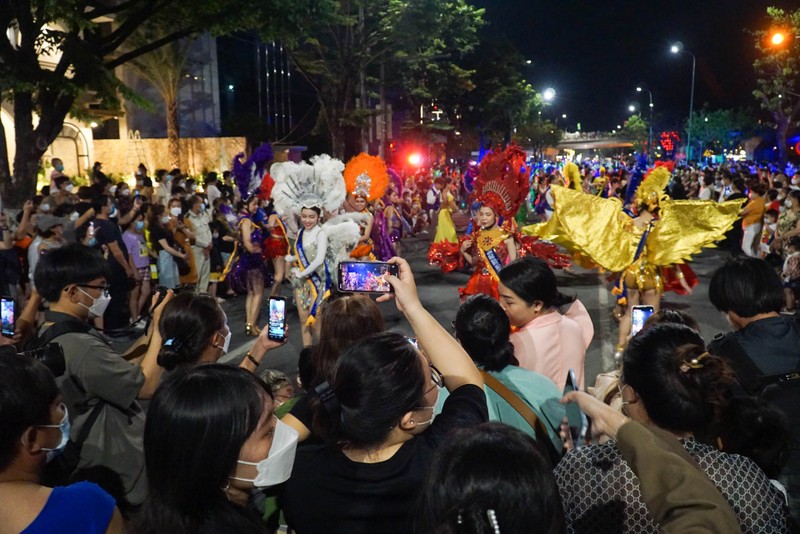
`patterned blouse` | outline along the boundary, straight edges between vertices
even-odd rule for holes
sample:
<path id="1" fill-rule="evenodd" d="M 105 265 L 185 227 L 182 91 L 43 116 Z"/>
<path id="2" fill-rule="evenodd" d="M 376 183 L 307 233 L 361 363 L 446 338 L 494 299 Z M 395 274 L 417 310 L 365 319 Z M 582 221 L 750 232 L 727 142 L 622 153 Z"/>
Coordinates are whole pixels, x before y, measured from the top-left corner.
<path id="1" fill-rule="evenodd" d="M 625 462 L 613 440 L 600 445 L 590 446 L 569 452 L 556 467 L 554 475 L 562 500 L 568 532 L 593 534 L 630 532 L 638 534 L 659 532 L 658 527 L 651 518 L 641 497 L 638 479 Z M 754 462 L 746 457 L 725 453 L 691 439 L 680 440 L 684 447 L 726 498 L 737 516 L 743 533 L 781 533 L 789 531 L 788 514 L 783 496 Z"/>

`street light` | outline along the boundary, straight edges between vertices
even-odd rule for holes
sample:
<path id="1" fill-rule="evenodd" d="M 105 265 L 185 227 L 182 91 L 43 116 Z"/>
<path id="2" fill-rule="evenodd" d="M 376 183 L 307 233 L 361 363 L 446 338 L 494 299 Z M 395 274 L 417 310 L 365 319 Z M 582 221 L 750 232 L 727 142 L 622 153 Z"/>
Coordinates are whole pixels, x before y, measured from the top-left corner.
<path id="1" fill-rule="evenodd" d="M 546 88 L 542 94 L 542 96 L 545 102 L 550 102 L 555 98 L 556 94 L 555 90 L 552 88 Z"/>
<path id="2" fill-rule="evenodd" d="M 628 106 L 628 110 L 632 113 L 636 111 L 636 106 L 632 104 Z"/>
<path id="3" fill-rule="evenodd" d="M 654 109 L 653 98 L 652 92 L 648 89 L 644 89 L 640 86 L 636 86 L 636 92 L 642 92 L 643 90 L 647 90 L 649 97 L 649 129 L 648 152 L 652 149 L 652 145 L 653 139 L 652 135 L 653 113 Z"/>
<path id="4" fill-rule="evenodd" d="M 692 78 L 691 85 L 690 102 L 687 137 L 687 163 L 691 161 L 692 146 L 691 145 L 692 125 L 693 103 L 695 84 L 696 58 L 694 54 L 684 49 L 683 43 L 678 41 L 669 48 L 672 54 L 685 53 L 691 55 L 693 60 L 692 67 Z"/>

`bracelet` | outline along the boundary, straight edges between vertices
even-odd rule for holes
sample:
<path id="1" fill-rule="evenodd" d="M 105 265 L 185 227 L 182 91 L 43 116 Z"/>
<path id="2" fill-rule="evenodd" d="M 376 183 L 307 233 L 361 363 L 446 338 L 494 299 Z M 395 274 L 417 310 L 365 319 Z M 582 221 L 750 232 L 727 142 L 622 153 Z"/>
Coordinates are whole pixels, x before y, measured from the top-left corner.
<path id="1" fill-rule="evenodd" d="M 261 362 L 257 361 L 252 355 L 250 351 L 248 351 L 245 356 L 247 359 L 257 367 L 259 367 Z"/>

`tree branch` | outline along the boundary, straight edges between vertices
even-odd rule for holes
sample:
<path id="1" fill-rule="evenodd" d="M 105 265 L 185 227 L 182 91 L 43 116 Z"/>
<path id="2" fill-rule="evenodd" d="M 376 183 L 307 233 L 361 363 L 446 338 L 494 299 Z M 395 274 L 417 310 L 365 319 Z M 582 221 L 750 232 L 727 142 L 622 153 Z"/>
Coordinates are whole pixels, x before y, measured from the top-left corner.
<path id="1" fill-rule="evenodd" d="M 125 11 L 134 5 L 141 2 L 141 0 L 129 0 L 113 5 L 105 5 L 95 2 L 88 2 L 86 4 L 95 8 L 85 12 L 84 15 L 86 19 L 92 21 L 98 18 L 120 13 Z"/>
<path id="2" fill-rule="evenodd" d="M 172 42 L 196 33 L 198 30 L 194 28 L 188 28 L 173 33 L 139 48 L 123 54 L 105 63 L 106 68 L 113 69 L 142 55 L 157 49 Z"/>

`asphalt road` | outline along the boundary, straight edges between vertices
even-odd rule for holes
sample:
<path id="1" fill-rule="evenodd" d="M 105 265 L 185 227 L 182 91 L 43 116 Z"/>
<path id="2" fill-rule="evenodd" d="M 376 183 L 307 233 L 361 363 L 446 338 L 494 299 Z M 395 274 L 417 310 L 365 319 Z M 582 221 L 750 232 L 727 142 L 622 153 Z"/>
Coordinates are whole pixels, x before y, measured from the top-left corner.
<path id="1" fill-rule="evenodd" d="M 587 353 L 585 365 L 587 385 L 592 384 L 597 373 L 614 369 L 613 352 L 617 337 L 617 326 L 610 314 L 613 301 L 604 276 L 595 272 L 574 267 L 573 274 L 557 270 L 556 274 L 560 288 L 564 293 L 574 295 L 581 300 L 591 315 L 595 328 L 595 335 Z M 404 239 L 405 256 L 414 272 L 421 301 L 440 323 L 449 329 L 459 305 L 457 288 L 464 285 L 469 277 L 468 273 L 443 274 L 439 269 L 429 265 L 426 258 L 428 238 Z M 700 282 L 691 296 L 681 296 L 668 292 L 662 306 L 682 309 L 690 314 L 700 323 L 702 336 L 709 342 L 717 333 L 728 331 L 724 317 L 712 307 L 708 299 L 708 283 L 713 270 L 723 262 L 728 253 L 711 249 L 697 256 L 692 264 Z M 292 376 L 296 375 L 297 357 L 302 347 L 298 317 L 294 306 L 289 306 L 288 313 L 290 336 L 286 345 L 269 353 L 262 364 L 262 369 L 271 368 L 278 369 Z M 233 334 L 230 353 L 221 360 L 238 364 L 254 340 L 244 334 L 244 297 L 236 297 L 223 303 Z M 379 304 L 388 329 L 412 335 L 412 330 L 393 302 Z M 266 298 L 264 298 L 260 323 L 267 323 Z M 284 284 L 282 295 L 291 298 L 291 288 Z"/>

